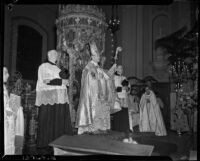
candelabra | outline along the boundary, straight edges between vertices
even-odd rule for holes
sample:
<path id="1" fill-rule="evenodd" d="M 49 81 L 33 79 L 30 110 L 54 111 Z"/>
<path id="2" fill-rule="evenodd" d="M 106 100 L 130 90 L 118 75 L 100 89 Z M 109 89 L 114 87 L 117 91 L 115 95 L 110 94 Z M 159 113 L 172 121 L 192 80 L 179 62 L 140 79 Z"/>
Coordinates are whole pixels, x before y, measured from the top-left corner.
<path id="1" fill-rule="evenodd" d="M 175 88 L 176 94 L 176 102 L 175 113 L 177 116 L 177 129 L 176 129 L 179 136 L 182 134 L 182 125 L 181 125 L 183 121 L 185 108 L 183 103 L 184 101 L 183 99 L 185 98 L 184 93 L 183 87 L 183 83 L 188 81 L 188 79 L 190 79 L 192 75 L 192 70 L 193 68 L 191 64 L 187 64 L 185 61 L 186 59 L 179 57 L 172 62 L 170 68 L 170 72 L 172 79 L 176 86 Z"/>
<path id="2" fill-rule="evenodd" d="M 182 100 L 181 95 L 183 91 L 182 84 L 187 77 L 189 70 L 188 72 L 188 67 L 182 58 L 178 57 L 180 58 L 176 58 L 173 62 L 171 62 L 170 70 L 169 70 L 172 80 L 175 84 L 176 85 L 175 89 L 176 93 L 176 105 L 174 113 L 175 114 L 177 115 L 177 119 L 176 126 L 177 134 L 180 135 L 181 135 L 181 126 L 179 125 L 182 120 L 181 121 L 182 111 L 182 106 L 181 108 L 182 103 L 181 98 Z"/>
<path id="3" fill-rule="evenodd" d="M 183 39 L 188 41 L 188 43 L 183 45 L 179 46 L 178 50 L 176 50 L 178 46 L 175 46 L 174 51 L 177 51 L 175 56 L 173 54 L 170 60 L 173 60 L 172 62 L 170 61 L 170 77 L 173 82 L 177 86 L 175 87 L 176 93 L 176 104 L 173 112 L 174 116 L 176 116 L 174 119 L 175 125 L 176 123 L 175 128 L 176 129 L 178 134 L 181 135 L 182 131 L 192 130 L 191 125 L 190 115 L 195 112 L 194 111 L 195 107 L 196 109 L 197 88 L 197 84 L 196 82 L 198 78 L 197 72 L 198 70 L 198 34 L 197 30 L 198 26 L 198 9 L 197 7 L 196 14 L 196 22 L 194 26 L 188 33 L 184 35 L 180 41 L 180 43 Z M 187 80 L 194 81 L 194 87 L 190 87 L 190 83 Z M 183 83 L 188 83 L 189 87 L 183 88 Z M 187 122 L 188 119 L 188 126 L 186 120 Z M 182 56 L 177 56 L 180 55 Z"/>
<path id="4" fill-rule="evenodd" d="M 114 50 L 116 42 L 115 39 L 116 34 L 115 36 L 116 30 L 117 32 L 120 28 L 120 21 L 118 15 L 118 7 L 117 5 L 113 5 L 112 8 L 112 14 L 110 20 L 108 22 L 108 30 L 110 31 L 111 41 L 111 54 L 113 59 L 114 54 Z"/>
<path id="5" fill-rule="evenodd" d="M 176 86 L 176 92 L 178 92 L 178 90 L 181 90 L 182 84 L 183 82 L 187 81 L 190 77 L 190 66 L 186 64 L 182 58 L 177 58 L 171 65 L 170 69 L 170 73 L 174 82 L 175 82 Z"/>
<path id="6" fill-rule="evenodd" d="M 108 28 L 112 31 L 110 32 L 114 33 L 119 30 L 120 26 L 119 23 L 120 25 L 120 21 L 117 17 L 115 18 L 112 17 L 109 21 L 108 26 Z"/>
<path id="7" fill-rule="evenodd" d="M 118 17 L 118 12 L 117 14 L 118 10 L 118 6 L 116 5 L 115 7 L 113 4 L 112 9 L 112 14 L 111 18 L 108 23 L 108 29 L 110 29 L 113 34 L 117 31 L 118 31 L 120 27 L 119 23 L 120 25 L 120 21 Z"/>

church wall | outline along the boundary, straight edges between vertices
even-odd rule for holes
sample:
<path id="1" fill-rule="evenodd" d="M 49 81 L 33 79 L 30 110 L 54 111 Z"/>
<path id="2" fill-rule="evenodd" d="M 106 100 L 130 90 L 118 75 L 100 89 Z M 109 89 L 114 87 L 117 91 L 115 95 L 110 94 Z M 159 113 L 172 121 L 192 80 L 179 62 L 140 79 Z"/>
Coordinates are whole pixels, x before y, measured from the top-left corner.
<path id="1" fill-rule="evenodd" d="M 154 89 L 159 92 L 159 96 L 162 100 L 165 106 L 163 117 L 166 125 L 166 128 L 170 128 L 170 93 L 171 91 L 170 86 L 168 69 L 165 65 L 167 62 L 166 58 L 160 50 L 155 51 L 154 46 L 155 40 L 168 35 L 176 31 L 185 25 L 189 27 L 190 23 L 190 5 L 185 3 L 172 3 L 174 4 L 164 6 L 158 5 L 147 5 L 141 6 L 137 5 L 125 6 L 122 7 L 122 14 L 121 33 L 123 50 L 122 54 L 122 64 L 124 67 L 124 73 L 127 77 L 131 76 L 135 76 L 141 79 L 145 77 L 150 75 L 159 81 Z M 156 68 L 153 66 L 156 65 Z"/>
<path id="2" fill-rule="evenodd" d="M 187 1 L 186 3 L 181 2 L 174 2 L 173 4 L 167 5 L 126 5 L 122 6 L 122 10 L 121 35 L 121 40 L 123 48 L 122 57 L 122 63 L 124 67 L 126 77 L 127 76 L 135 76 L 139 78 L 143 78 L 146 76 L 151 75 L 155 77 L 158 81 L 163 82 L 169 82 L 169 77 L 167 68 L 162 69 L 162 63 L 165 64 L 167 59 L 163 56 L 163 60 L 158 57 L 159 60 L 157 60 L 158 51 L 154 51 L 154 41 L 159 38 L 166 36 L 176 31 L 185 25 L 188 26 L 188 30 L 190 27 L 190 5 Z M 158 61 L 158 68 L 156 69 L 153 68 L 153 62 Z M 159 67 L 160 63 L 161 65 L 160 70 Z"/>
<path id="3" fill-rule="evenodd" d="M 122 64 L 124 68 L 124 75 L 128 76 L 132 76 L 137 74 L 137 51 L 136 53 L 137 47 L 137 24 L 136 26 L 137 18 L 137 9 L 136 11 L 137 6 L 133 5 L 131 6 L 123 6 L 122 9 L 122 24 L 121 22 L 122 45 L 123 49 L 122 54 Z"/>
<path id="4" fill-rule="evenodd" d="M 113 37 L 114 43 L 113 41 L 113 49 L 112 47 L 112 39 L 111 32 L 108 30 L 106 30 L 105 47 L 105 52 L 102 54 L 106 56 L 106 60 L 104 68 L 109 69 L 114 61 L 113 62 L 113 57 L 116 50 L 117 46 L 122 46 L 122 28 L 122 11 L 122 7 L 120 4 L 118 7 L 118 14 L 120 22 L 120 28 L 115 34 Z M 108 21 L 111 17 L 112 11 L 112 6 L 110 5 L 101 5 L 98 7 L 102 8 L 106 16 L 106 18 Z M 120 64 L 122 63 L 122 55 L 123 54 L 119 53 L 117 63 Z M 114 53 L 112 53 L 112 48 L 113 50 L 114 48 Z"/>
<path id="5" fill-rule="evenodd" d="M 156 5 L 157 6 L 149 5 L 119 5 L 119 17 L 121 22 L 120 25 L 120 30 L 116 32 L 116 38 L 115 36 L 116 45 L 114 49 L 118 46 L 123 46 L 123 51 L 119 55 L 118 64 L 122 64 L 124 67 L 124 73 L 127 77 L 132 76 L 136 76 L 142 78 L 148 75 L 152 75 L 162 82 L 168 82 L 168 74 L 162 75 L 167 72 L 159 71 L 155 72 L 152 68 L 152 61 L 154 61 L 155 53 L 153 49 L 153 43 L 152 41 L 156 39 L 156 34 L 160 35 L 158 26 L 155 30 L 153 23 L 158 24 L 162 22 L 166 23 L 167 29 L 161 31 L 161 37 L 171 33 L 179 29 L 185 24 L 190 27 L 190 5 L 186 2 L 174 2 L 173 4 L 164 6 Z M 52 49 L 56 47 L 56 32 L 55 20 L 57 15 L 56 10 L 52 10 L 46 7 L 47 5 L 44 6 L 40 5 L 15 5 L 12 11 L 8 11 L 7 7 L 5 7 L 5 20 L 4 27 L 5 25 L 4 40 L 4 63 L 10 70 L 11 66 L 10 62 L 12 55 L 12 27 L 13 19 L 17 17 L 23 17 L 28 19 L 39 25 L 44 29 L 47 34 L 47 45 L 46 50 Z M 106 68 L 109 68 L 111 64 L 111 57 L 113 56 L 111 53 L 111 37 L 109 32 L 107 30 L 105 49 L 105 54 L 107 58 L 106 64 Z M 101 6 L 105 13 L 108 20 L 110 18 L 112 10 L 111 11 L 112 6 Z M 159 32 L 155 33 L 152 33 L 154 30 Z M 158 18 L 156 22 L 156 17 Z"/>
<path id="6" fill-rule="evenodd" d="M 57 13 L 53 10 L 47 8 L 47 7 L 40 5 L 15 5 L 12 10 L 13 11 L 9 11 L 5 5 L 5 13 L 4 34 L 4 64 L 8 67 L 10 72 L 14 72 L 15 67 L 13 67 L 11 61 L 14 53 L 13 50 L 13 23 L 15 19 L 24 19 L 39 26 L 42 30 L 43 29 L 46 34 L 47 38 L 46 39 L 46 45 L 45 49 L 46 51 L 42 54 L 46 54 L 47 51 L 56 47 L 56 36 L 55 23 L 56 15 Z"/>

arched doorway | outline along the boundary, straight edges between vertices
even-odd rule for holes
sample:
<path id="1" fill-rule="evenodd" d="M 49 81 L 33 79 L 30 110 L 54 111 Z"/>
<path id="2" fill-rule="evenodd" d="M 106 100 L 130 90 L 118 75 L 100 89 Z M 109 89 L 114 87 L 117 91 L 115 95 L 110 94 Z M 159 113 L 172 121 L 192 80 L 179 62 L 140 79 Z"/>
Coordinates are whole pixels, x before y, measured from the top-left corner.
<path id="1" fill-rule="evenodd" d="M 19 71 L 22 75 L 23 79 L 32 84 L 33 83 L 34 85 L 37 79 L 37 74 L 38 66 L 44 61 L 46 57 L 47 47 L 47 35 L 44 29 L 39 25 L 33 21 L 28 19 L 22 18 L 16 18 L 12 20 L 13 24 L 12 37 L 12 42 L 11 61 L 12 59 L 11 67 L 11 71 L 12 75 L 15 71 Z"/>
<path id="2" fill-rule="evenodd" d="M 39 32 L 32 28 L 28 26 L 24 25 L 19 25 L 18 28 L 17 48 L 16 68 L 16 70 L 20 72 L 25 80 L 37 80 L 37 71 L 38 67 L 41 63 L 42 47 L 42 36 Z"/>

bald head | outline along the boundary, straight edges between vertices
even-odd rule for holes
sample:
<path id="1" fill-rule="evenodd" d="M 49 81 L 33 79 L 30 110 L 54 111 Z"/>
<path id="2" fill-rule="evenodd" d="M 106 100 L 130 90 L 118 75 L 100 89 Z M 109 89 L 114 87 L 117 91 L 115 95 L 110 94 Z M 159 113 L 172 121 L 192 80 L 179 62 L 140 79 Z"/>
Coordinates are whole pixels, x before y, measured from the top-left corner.
<path id="1" fill-rule="evenodd" d="M 8 69 L 5 67 L 3 67 L 3 82 L 6 83 L 9 77 Z"/>
<path id="2" fill-rule="evenodd" d="M 49 51 L 48 52 L 48 60 L 53 63 L 57 63 L 56 62 L 58 55 L 57 51 L 55 50 L 51 50 Z"/>
<path id="3" fill-rule="evenodd" d="M 123 73 L 123 66 L 122 65 L 118 65 L 116 70 L 119 75 L 122 75 Z"/>

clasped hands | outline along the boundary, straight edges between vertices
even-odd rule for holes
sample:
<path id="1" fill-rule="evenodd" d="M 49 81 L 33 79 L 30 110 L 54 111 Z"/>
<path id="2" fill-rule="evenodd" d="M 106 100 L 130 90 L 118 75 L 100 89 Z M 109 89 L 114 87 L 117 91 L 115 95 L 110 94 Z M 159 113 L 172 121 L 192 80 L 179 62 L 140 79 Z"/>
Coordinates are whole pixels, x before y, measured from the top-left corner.
<path id="1" fill-rule="evenodd" d="M 62 79 L 62 85 L 69 86 L 69 80 L 67 79 Z M 43 80 L 43 83 L 47 84 L 50 83 L 51 79 L 47 79 Z"/>
<path id="2" fill-rule="evenodd" d="M 50 83 L 50 79 L 47 79 L 43 80 L 43 83 L 47 84 Z"/>
<path id="3" fill-rule="evenodd" d="M 66 86 L 69 86 L 69 80 L 67 79 L 62 79 L 62 84 Z"/>
<path id="4" fill-rule="evenodd" d="M 127 86 L 125 86 L 121 88 L 123 89 L 121 90 L 125 90 L 127 93 L 129 89 Z"/>
<path id="5" fill-rule="evenodd" d="M 91 72 L 91 76 L 95 79 L 100 79 L 104 77 L 105 75 L 104 71 L 98 68 L 99 69 L 93 69 L 92 67 Z"/>

